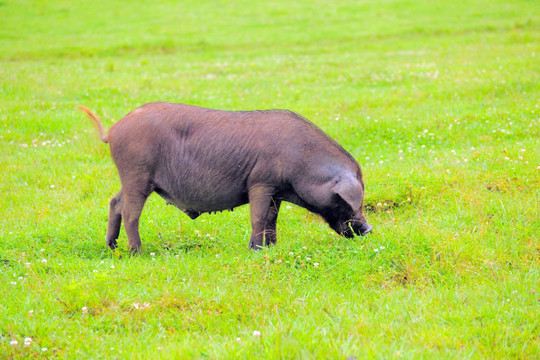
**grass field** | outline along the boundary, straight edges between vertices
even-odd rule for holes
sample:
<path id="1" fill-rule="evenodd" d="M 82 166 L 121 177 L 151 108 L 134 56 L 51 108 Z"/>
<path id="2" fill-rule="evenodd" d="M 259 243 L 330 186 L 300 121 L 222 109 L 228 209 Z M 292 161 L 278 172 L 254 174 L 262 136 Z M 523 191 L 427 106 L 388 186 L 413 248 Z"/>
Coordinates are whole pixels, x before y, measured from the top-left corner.
<path id="1" fill-rule="evenodd" d="M 0 337 L 0 359 L 45 358 L 86 359 L 271 358 L 320 359 L 372 358 L 439 359 L 539 359 L 540 347 L 540 7 L 537 1 L 409 1 L 159 1 L 5 1 L 0 1 Z M 366 185 L 366 213 L 375 230 L 370 236 L 348 240 L 335 235 L 320 218 L 295 205 L 281 206 L 277 247 L 256 253 L 247 250 L 250 231 L 248 207 L 216 215 L 204 215 L 194 221 L 153 194 L 141 216 L 142 255 L 129 256 L 124 230 L 114 254 L 104 244 L 109 200 L 121 187 L 106 145 L 101 143 L 88 120 L 74 106 L 85 105 L 99 114 L 107 128 L 131 110 L 150 101 L 169 101 L 230 110 L 286 108 L 306 116 L 343 145 L 360 162 Z"/>

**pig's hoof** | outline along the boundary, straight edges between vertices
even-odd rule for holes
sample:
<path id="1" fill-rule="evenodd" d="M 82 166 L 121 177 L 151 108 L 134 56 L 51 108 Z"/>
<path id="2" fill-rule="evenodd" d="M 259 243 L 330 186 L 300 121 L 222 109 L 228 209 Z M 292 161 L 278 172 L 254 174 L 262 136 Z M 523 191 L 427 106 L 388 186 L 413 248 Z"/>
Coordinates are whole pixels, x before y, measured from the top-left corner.
<path id="1" fill-rule="evenodd" d="M 132 256 L 141 254 L 141 247 L 139 246 L 137 247 L 132 247 L 130 250 L 130 255 L 132 255 Z"/>
<path id="2" fill-rule="evenodd" d="M 114 251 L 117 247 L 118 247 L 117 242 L 118 241 L 114 240 L 109 241 L 107 240 L 106 242 L 110 249 Z"/>
<path id="3" fill-rule="evenodd" d="M 249 245 L 249 249 L 256 251 L 258 251 L 263 249 L 263 246 L 258 244 L 254 244 L 254 242 L 250 241 Z"/>

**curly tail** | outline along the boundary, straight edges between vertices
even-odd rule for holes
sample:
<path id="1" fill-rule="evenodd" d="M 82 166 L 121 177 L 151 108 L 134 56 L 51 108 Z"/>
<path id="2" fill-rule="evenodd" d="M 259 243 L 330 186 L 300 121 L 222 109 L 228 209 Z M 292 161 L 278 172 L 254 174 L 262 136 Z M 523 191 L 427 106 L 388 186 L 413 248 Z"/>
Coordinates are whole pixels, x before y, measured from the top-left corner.
<path id="1" fill-rule="evenodd" d="M 82 106 L 77 106 L 76 108 L 84 112 L 90 119 L 94 121 L 94 122 L 97 126 L 101 139 L 104 143 L 108 143 L 108 138 L 103 128 L 98 116 L 93 112 L 87 108 Z"/>

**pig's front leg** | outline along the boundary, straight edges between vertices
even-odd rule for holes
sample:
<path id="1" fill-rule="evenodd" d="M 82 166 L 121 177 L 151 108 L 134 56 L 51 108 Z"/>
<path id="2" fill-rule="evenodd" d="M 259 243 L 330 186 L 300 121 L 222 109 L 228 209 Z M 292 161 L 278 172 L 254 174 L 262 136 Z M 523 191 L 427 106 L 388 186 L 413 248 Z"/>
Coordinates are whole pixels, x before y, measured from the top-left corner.
<path id="1" fill-rule="evenodd" d="M 272 197 L 274 192 L 273 188 L 266 186 L 254 186 L 249 191 L 250 214 L 251 218 L 252 233 L 250 239 L 249 248 L 255 250 L 261 250 L 264 244 L 264 236 L 267 219 L 273 205 Z"/>
<path id="2" fill-rule="evenodd" d="M 275 245 L 277 241 L 276 229 L 276 225 L 279 211 L 281 203 L 281 200 L 272 199 L 271 206 L 268 212 L 265 227 L 264 233 L 265 241 L 265 245 L 268 246 Z"/>

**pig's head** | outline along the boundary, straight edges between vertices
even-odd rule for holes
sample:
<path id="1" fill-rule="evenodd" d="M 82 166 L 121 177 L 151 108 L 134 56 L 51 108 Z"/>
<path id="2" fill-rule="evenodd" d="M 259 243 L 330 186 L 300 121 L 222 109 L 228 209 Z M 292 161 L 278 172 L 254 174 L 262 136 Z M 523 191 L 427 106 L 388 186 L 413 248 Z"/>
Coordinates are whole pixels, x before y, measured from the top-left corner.
<path id="1" fill-rule="evenodd" d="M 331 228 L 339 234 L 348 238 L 352 238 L 355 234 L 363 236 L 372 231 L 373 226 L 369 225 L 364 216 L 362 209 L 364 193 L 364 186 L 360 177 L 358 178 L 350 176 L 342 177 L 330 188 L 329 193 L 330 201 L 320 213 L 328 223 Z"/>

